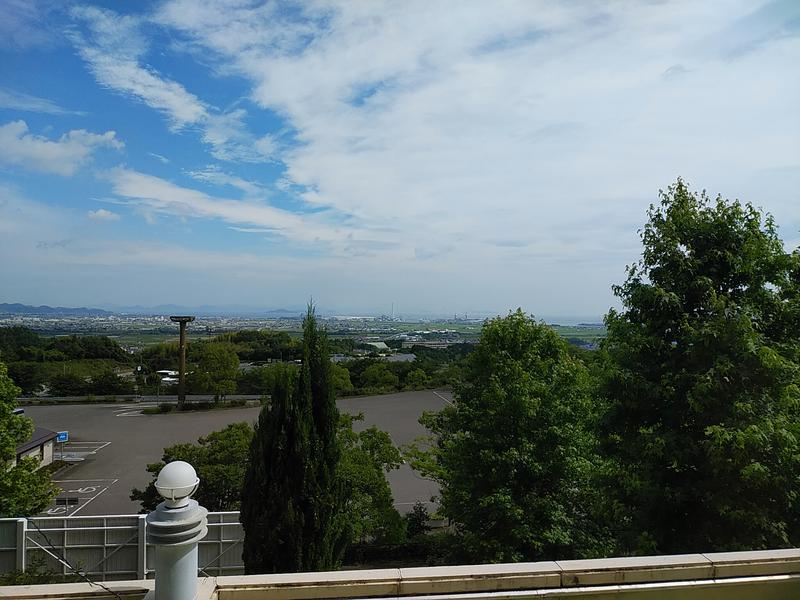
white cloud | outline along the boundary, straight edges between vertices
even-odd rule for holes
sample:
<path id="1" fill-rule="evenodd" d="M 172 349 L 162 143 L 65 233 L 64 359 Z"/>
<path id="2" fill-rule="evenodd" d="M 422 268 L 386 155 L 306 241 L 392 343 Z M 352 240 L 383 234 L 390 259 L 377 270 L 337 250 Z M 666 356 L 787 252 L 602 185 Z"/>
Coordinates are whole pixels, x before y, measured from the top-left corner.
<path id="1" fill-rule="evenodd" d="M 58 10 L 60 4 L 52 0 L 4 0 L 0 9 L 0 46 L 7 46 L 14 50 L 25 49 L 33 47 L 46 47 L 52 45 L 57 36 L 51 22 L 50 13 Z"/>
<path id="2" fill-rule="evenodd" d="M 690 183 L 733 196 L 764 168 L 800 164 L 799 79 L 792 76 L 800 59 L 800 42 L 796 25 L 771 23 L 769 30 L 783 32 L 753 46 L 745 32 L 755 6 L 747 1 L 622 4 L 510 1 L 496 4 L 321 2 L 286 11 L 269 4 L 169 0 L 160 6 L 158 22 L 178 30 L 217 59 L 222 70 L 240 74 L 251 82 L 255 102 L 284 116 L 300 143 L 281 152 L 289 183 L 300 187 L 304 201 L 352 215 L 370 226 L 400 230 L 410 256 L 454 264 L 477 258 L 481 239 L 525 239 L 550 250 L 541 256 L 578 263 L 587 252 L 619 270 L 636 256 L 638 241 L 635 232 L 656 192 L 682 174 Z M 800 220 L 787 179 L 778 193 L 767 199 L 767 207 L 797 224 Z"/>
<path id="3" fill-rule="evenodd" d="M 215 265 L 215 284 L 229 279 L 279 281 L 300 297 L 307 291 L 347 298 L 387 296 L 402 303 L 435 308 L 468 301 L 474 307 L 543 306 L 567 312 L 602 310 L 611 302 L 609 287 L 641 250 L 637 232 L 657 191 L 682 174 L 692 185 L 757 203 L 772 213 L 792 240 L 800 226 L 797 174 L 800 163 L 800 80 L 795 76 L 800 50 L 796 24 L 780 12 L 797 4 L 726 0 L 631 3 L 506 1 L 501 3 L 371 2 L 322 1 L 295 5 L 230 1 L 165 0 L 152 18 L 170 39 L 203 55 L 191 72 L 210 64 L 216 79 L 198 84 L 148 65 L 151 22 L 90 8 L 76 15 L 86 28 L 75 43 L 99 83 L 163 113 L 172 128 L 197 131 L 217 160 L 248 162 L 279 160 L 287 166 L 278 186 L 295 210 L 321 209 L 321 213 L 301 214 L 266 203 L 252 170 L 231 173 L 233 167 L 194 170 L 188 174 L 205 184 L 231 186 L 239 192 L 205 193 L 124 168 L 109 175 L 116 194 L 142 214 L 165 225 L 180 218 L 214 220 L 248 235 L 243 243 L 256 248 L 266 238 L 282 251 L 315 249 L 314 260 L 287 260 L 296 274 L 271 279 L 270 258 L 251 253 L 179 255 Z M 73 261 L 156 264 L 166 248 L 91 248 L 78 245 L 68 249 Z M 249 86 L 249 97 L 214 107 L 200 85 L 223 85 L 218 76 L 241 76 Z M 247 99 L 285 120 L 279 132 L 256 129 L 256 111 L 244 112 Z M 54 242 L 80 236 L 53 233 Z"/>
<path id="4" fill-rule="evenodd" d="M 20 166 L 30 170 L 48 172 L 66 176 L 71 175 L 82 165 L 86 163 L 97 148 L 106 147 L 120 149 L 125 145 L 116 136 L 115 131 L 108 131 L 102 134 L 97 134 L 82 130 L 72 130 L 64 134 L 57 141 L 30 133 L 26 121 L 18 120 L 0 126 L 0 161 Z"/>
<path id="5" fill-rule="evenodd" d="M 168 164 L 172 161 L 166 157 L 157 153 L 149 152 L 148 154 L 153 157 L 160 161 L 163 164 Z"/>
<path id="6" fill-rule="evenodd" d="M 91 210 L 87 212 L 87 216 L 90 220 L 97 221 L 102 221 L 106 222 L 111 221 L 120 221 L 120 214 L 101 208 L 93 211 Z"/>
<path id="7" fill-rule="evenodd" d="M 300 215 L 271 206 L 265 202 L 243 201 L 211 196 L 194 189 L 182 187 L 160 178 L 135 171 L 118 168 L 107 173 L 115 194 L 132 204 L 154 213 L 189 218 L 212 219 L 238 226 L 256 226 L 299 243 L 325 243 L 343 240 L 353 232 L 336 226 L 317 215 Z"/>
<path id="8" fill-rule="evenodd" d="M 74 7 L 71 14 L 89 29 L 89 36 L 74 31 L 70 37 L 97 81 L 106 88 L 134 98 L 165 115 L 175 132 L 192 125 L 202 129 L 202 140 L 211 147 L 212 156 L 220 160 L 257 163 L 269 160 L 272 156 L 263 152 L 263 143 L 249 132 L 245 123 L 247 112 L 240 108 L 229 111 L 222 111 L 203 101 L 178 82 L 165 77 L 156 70 L 142 62 L 149 47 L 141 31 L 148 25 L 141 18 L 129 15 L 120 15 L 111 11 L 92 7 Z"/>
<path id="9" fill-rule="evenodd" d="M 141 19 L 131 15 L 120 15 L 111 11 L 89 6 L 79 6 L 71 10 L 73 17 L 86 24 L 91 34 L 87 37 L 74 30 L 71 35 L 74 43 L 97 80 L 103 86 L 120 93 L 134 97 L 152 108 L 165 114 L 175 129 L 196 123 L 205 117 L 208 107 L 194 95 L 187 91 L 180 83 L 164 78 L 153 69 L 140 65 L 139 59 L 147 51 L 147 43 L 140 29 Z"/>
<path id="10" fill-rule="evenodd" d="M 215 185 L 224 186 L 231 186 L 243 192 L 246 196 L 253 197 L 266 194 L 264 188 L 256 182 L 250 181 L 223 171 L 218 165 L 209 165 L 202 169 L 190 171 L 186 174 L 198 181 Z"/>
<path id="11" fill-rule="evenodd" d="M 57 115 L 85 115 L 86 113 L 79 111 L 68 110 L 60 106 L 51 100 L 34 96 L 13 90 L 0 88 L 0 108 L 4 108 L 21 111 L 41 113 Z"/>

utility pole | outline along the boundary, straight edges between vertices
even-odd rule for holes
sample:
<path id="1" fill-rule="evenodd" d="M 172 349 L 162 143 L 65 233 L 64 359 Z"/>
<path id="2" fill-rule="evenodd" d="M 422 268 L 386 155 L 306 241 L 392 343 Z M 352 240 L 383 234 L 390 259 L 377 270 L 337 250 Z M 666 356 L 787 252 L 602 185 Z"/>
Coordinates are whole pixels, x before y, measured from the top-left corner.
<path id="1" fill-rule="evenodd" d="M 179 387 L 177 407 L 178 412 L 183 408 L 185 401 L 186 360 L 186 324 L 195 320 L 195 316 L 170 316 L 170 321 L 180 323 L 179 359 Z"/>

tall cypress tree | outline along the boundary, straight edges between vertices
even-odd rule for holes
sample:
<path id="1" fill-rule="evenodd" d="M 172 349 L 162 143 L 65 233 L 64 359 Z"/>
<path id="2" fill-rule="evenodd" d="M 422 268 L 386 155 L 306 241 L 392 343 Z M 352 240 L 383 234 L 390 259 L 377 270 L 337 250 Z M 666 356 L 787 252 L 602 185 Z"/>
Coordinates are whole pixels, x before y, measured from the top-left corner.
<path id="1" fill-rule="evenodd" d="M 299 409 L 311 420 L 308 469 L 305 498 L 304 563 L 312 570 L 322 570 L 338 566 L 346 549 L 348 540 L 348 526 L 345 515 L 345 500 L 342 484 L 338 476 L 338 467 L 341 451 L 337 435 L 339 417 L 332 380 L 329 346 L 327 335 L 318 325 L 313 308 L 310 304 L 304 322 L 303 363 L 297 387 Z"/>
<path id="2" fill-rule="evenodd" d="M 340 449 L 336 434 L 339 415 L 332 386 L 327 336 L 318 326 L 313 309 L 310 305 L 304 323 L 303 364 L 298 379 L 283 375 L 277 385 L 271 401 L 261 412 L 251 448 L 251 458 L 243 489 L 241 520 L 245 533 L 243 557 L 247 573 L 318 571 L 338 567 L 347 545 L 349 531 L 344 510 L 345 497 L 338 471 Z"/>
<path id="3" fill-rule="evenodd" d="M 256 425 L 243 487 L 240 517 L 245 533 L 243 555 L 246 574 L 303 571 L 304 516 L 302 504 L 303 484 L 309 447 L 309 422 L 301 418 L 292 391 L 293 384 L 290 374 L 284 371 L 276 382 L 270 404 L 262 409 Z"/>

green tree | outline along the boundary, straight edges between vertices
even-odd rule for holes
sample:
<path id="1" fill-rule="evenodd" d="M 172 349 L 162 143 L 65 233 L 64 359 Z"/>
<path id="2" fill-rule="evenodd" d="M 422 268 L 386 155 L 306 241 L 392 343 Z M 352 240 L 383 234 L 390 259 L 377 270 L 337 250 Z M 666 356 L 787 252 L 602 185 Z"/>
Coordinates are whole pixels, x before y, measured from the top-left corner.
<path id="1" fill-rule="evenodd" d="M 418 501 L 414 503 L 411 511 L 405 516 L 407 523 L 407 533 L 409 538 L 414 538 L 428 533 L 431 528 L 428 524 L 430 517 L 429 512 L 426 506 L 423 502 Z"/>
<path id="2" fill-rule="evenodd" d="M 115 373 L 114 371 L 108 370 L 92 376 L 89 388 L 93 394 L 104 395 L 113 395 L 117 394 L 121 395 L 132 394 L 134 391 L 133 381 L 124 379 Z"/>
<path id="3" fill-rule="evenodd" d="M 609 333 L 604 346 L 612 362 L 604 385 L 608 403 L 604 440 L 606 450 L 619 463 L 612 484 L 630 517 L 625 542 L 633 551 L 667 553 L 768 548 L 800 544 L 800 253 L 786 253 L 771 216 L 765 217 L 751 205 L 694 194 L 681 180 L 662 193 L 660 204 L 649 209 L 649 220 L 641 234 L 644 248 L 640 262 L 628 268 L 627 282 L 614 288 L 624 307 L 621 313 L 613 310 L 605 317 Z"/>
<path id="4" fill-rule="evenodd" d="M 62 397 L 77 396 L 82 396 L 91 393 L 91 387 L 84 378 L 74 373 L 67 371 L 53 375 L 50 379 L 49 384 L 49 394 L 52 396 Z"/>
<path id="5" fill-rule="evenodd" d="M 339 418 L 332 383 L 327 337 L 318 327 L 313 309 L 310 305 L 304 323 L 302 368 L 295 381 L 287 375 L 280 378 L 270 403 L 262 409 L 255 432 L 242 497 L 241 521 L 245 531 L 243 558 L 247 573 L 310 571 L 336 568 L 348 544 L 349 530 L 343 485 L 338 473 L 341 450 L 337 434 Z"/>
<path id="6" fill-rule="evenodd" d="M 24 360 L 42 346 L 44 345 L 42 338 L 35 332 L 23 326 L 12 326 L 10 327 L 0 327 L 0 360 L 6 363 L 19 360 Z"/>
<path id="7" fill-rule="evenodd" d="M 383 362 L 376 362 L 365 369 L 361 377 L 363 386 L 366 388 L 379 391 L 387 390 L 392 391 L 397 389 L 399 385 L 399 378 L 392 372 L 387 364 Z"/>
<path id="8" fill-rule="evenodd" d="M 46 375 L 42 364 L 37 362 L 23 361 L 8 364 L 8 373 L 11 378 L 22 390 L 26 394 L 32 394 L 40 391 L 42 386 L 46 379 Z"/>
<path id="9" fill-rule="evenodd" d="M 331 372 L 332 382 L 336 396 L 347 394 L 353 391 L 354 387 L 351 381 L 349 370 L 345 367 L 336 363 L 332 363 L 331 368 Z"/>
<path id="10" fill-rule="evenodd" d="M 403 520 L 393 504 L 393 497 L 385 474 L 400 467 L 402 459 L 400 452 L 393 444 L 388 433 L 372 426 L 357 433 L 353 431 L 353 422 L 362 420 L 363 416 L 341 415 L 339 436 L 342 444 L 342 455 L 339 471 L 346 494 L 346 509 L 349 514 L 348 521 L 351 525 L 353 539 L 363 541 L 373 541 L 379 544 L 402 542 L 405 532 Z"/>
<path id="11" fill-rule="evenodd" d="M 418 368 L 409 372 L 406 378 L 406 388 L 413 390 L 425 389 L 429 384 L 429 380 L 427 375 L 424 370 Z"/>
<path id="12" fill-rule="evenodd" d="M 593 416 L 590 379 L 582 363 L 570 355 L 566 344 L 546 324 L 539 324 L 520 311 L 485 322 L 479 343 L 467 360 L 464 382 L 455 388 L 456 401 L 438 413 L 428 413 L 420 420 L 436 435 L 434 444 L 428 453 L 414 455 L 413 465 L 441 484 L 441 512 L 456 524 L 467 552 L 473 559 L 494 562 L 602 556 L 609 551 L 608 538 L 592 511 L 599 503 L 592 480 L 599 463 L 590 427 Z"/>
<path id="13" fill-rule="evenodd" d="M 283 372 L 288 370 L 293 372 L 297 370 L 297 366 L 290 363 L 276 363 L 241 371 L 237 377 L 237 392 L 243 394 L 260 394 L 263 396 L 270 396 L 273 392 L 277 380 Z"/>
<path id="14" fill-rule="evenodd" d="M 253 428 L 248 423 L 235 423 L 198 439 L 197 444 L 184 443 L 171 446 L 164 449 L 161 462 L 147 465 L 147 471 L 153 475 L 153 479 L 143 490 L 133 489 L 130 496 L 131 500 L 141 502 L 143 512 L 153 510 L 162 499 L 157 492 L 154 485 L 158 474 L 165 464 L 177 460 L 183 460 L 193 465 L 200 479 L 200 485 L 194 497 L 201 505 L 211 511 L 226 511 L 239 510 L 240 506 L 242 484 L 247 466 L 253 434 Z"/>
<path id="15" fill-rule="evenodd" d="M 0 517 L 21 517 L 30 516 L 43 510 L 57 494 L 59 490 L 51 481 L 49 472 L 38 469 L 39 465 L 38 461 L 32 458 L 24 458 L 14 464 L 16 457 L 16 448 L 30 438 L 33 431 L 33 422 L 24 416 L 12 414 L 16 404 L 16 399 L 20 391 L 8 376 L 6 366 L 0 362 Z"/>
<path id="16" fill-rule="evenodd" d="M 197 364 L 192 378 L 194 383 L 190 386 L 196 391 L 203 391 L 214 394 L 215 402 L 236 391 L 236 381 L 239 369 L 239 360 L 233 345 L 225 342 L 212 342 L 202 344 L 196 356 Z"/>

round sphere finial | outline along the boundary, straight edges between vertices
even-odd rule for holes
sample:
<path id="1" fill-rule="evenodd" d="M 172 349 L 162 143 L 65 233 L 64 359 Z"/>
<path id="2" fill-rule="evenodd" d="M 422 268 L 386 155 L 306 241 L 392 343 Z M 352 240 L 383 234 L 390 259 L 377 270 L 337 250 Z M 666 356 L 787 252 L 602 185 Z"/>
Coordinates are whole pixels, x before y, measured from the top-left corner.
<path id="1" fill-rule="evenodd" d="M 155 484 L 156 490 L 166 501 L 168 507 L 177 508 L 187 505 L 191 496 L 196 490 L 199 484 L 199 479 L 192 465 L 183 461 L 173 461 L 164 466 L 160 472 Z"/>

